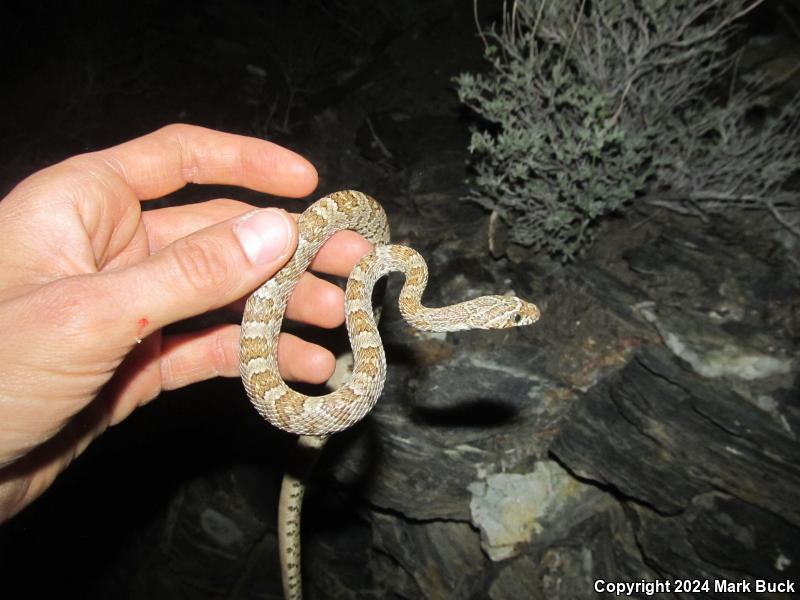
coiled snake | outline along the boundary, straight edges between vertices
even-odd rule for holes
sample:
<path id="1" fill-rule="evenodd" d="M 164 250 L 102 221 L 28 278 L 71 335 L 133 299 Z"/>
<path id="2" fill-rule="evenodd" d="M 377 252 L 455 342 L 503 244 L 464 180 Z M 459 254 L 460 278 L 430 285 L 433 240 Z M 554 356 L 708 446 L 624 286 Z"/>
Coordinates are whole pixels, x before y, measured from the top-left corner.
<path id="1" fill-rule="evenodd" d="M 372 306 L 372 289 L 379 278 L 392 271 L 403 271 L 406 280 L 399 297 L 400 313 L 412 326 L 424 331 L 447 332 L 472 329 L 499 329 L 532 324 L 539 318 L 539 309 L 533 304 L 512 296 L 486 296 L 442 308 L 426 308 L 419 303 L 427 282 L 427 266 L 420 254 L 407 247 L 389 244 L 389 229 L 385 212 L 373 198 L 356 191 L 341 191 L 322 198 L 303 212 L 298 221 L 298 246 L 291 260 L 248 298 L 243 316 L 240 343 L 240 372 L 247 394 L 260 415 L 280 429 L 300 435 L 300 446 L 319 449 L 330 434 L 344 430 L 361 420 L 373 407 L 383 388 L 386 372 L 386 361 Z M 278 373 L 277 342 L 287 302 L 296 284 L 322 245 L 336 232 L 344 229 L 354 230 L 374 244 L 374 250 L 359 261 L 348 279 L 345 294 L 346 325 L 354 357 L 353 373 L 349 381 L 334 392 L 320 397 L 305 396 L 289 388 Z M 278 523 L 284 595 L 287 600 L 302 598 L 300 575 L 300 509 L 304 487 L 302 475 L 287 474 L 282 484 Z"/>

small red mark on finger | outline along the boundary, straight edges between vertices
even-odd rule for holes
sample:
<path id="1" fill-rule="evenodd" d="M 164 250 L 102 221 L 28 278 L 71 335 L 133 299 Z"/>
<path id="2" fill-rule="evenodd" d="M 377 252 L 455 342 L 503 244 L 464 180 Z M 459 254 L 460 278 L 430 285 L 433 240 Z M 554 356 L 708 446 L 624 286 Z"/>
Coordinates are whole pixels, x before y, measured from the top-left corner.
<path id="1" fill-rule="evenodd" d="M 146 317 L 141 317 L 137 322 L 138 329 L 137 330 L 136 342 L 137 344 L 142 342 L 143 334 L 150 322 Z"/>

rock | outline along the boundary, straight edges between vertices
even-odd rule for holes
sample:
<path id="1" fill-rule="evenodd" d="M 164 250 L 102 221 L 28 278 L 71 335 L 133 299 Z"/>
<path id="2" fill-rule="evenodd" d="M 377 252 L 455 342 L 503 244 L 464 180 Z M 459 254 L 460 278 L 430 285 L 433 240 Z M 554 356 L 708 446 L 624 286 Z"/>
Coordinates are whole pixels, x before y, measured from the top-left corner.
<path id="1" fill-rule="evenodd" d="M 356 598 L 368 600 L 378 600 L 409 589 L 414 589 L 413 582 L 406 572 L 390 557 L 376 550 L 373 543 L 372 527 L 353 512 L 345 497 L 321 489 L 307 502 L 308 513 L 304 527 L 306 531 L 303 542 L 303 570 L 306 590 L 303 596 L 308 600 L 325 600 L 329 598 Z"/>
<path id="2" fill-rule="evenodd" d="M 491 560 L 498 561 L 517 555 L 521 546 L 528 543 L 535 531 L 542 529 L 537 523 L 537 518 L 542 516 L 551 500 L 562 493 L 563 489 L 553 489 L 554 486 L 564 488 L 566 480 L 553 481 L 548 470 L 537 466 L 537 470 L 530 474 L 509 474 L 503 473 L 491 475 L 482 481 L 470 484 L 469 489 L 473 496 L 470 504 L 472 523 L 481 531 L 481 545 Z"/>
<path id="3" fill-rule="evenodd" d="M 567 409 L 557 385 L 539 373 L 536 354 L 519 330 L 429 335 L 414 333 L 400 317 L 395 303 L 400 281 L 391 280 L 381 325 L 389 366 L 384 393 L 364 425 L 332 440 L 332 448 L 341 450 L 331 463 L 337 480 L 355 487 L 368 474 L 370 486 L 360 489 L 368 501 L 385 510 L 395 511 L 417 520 L 446 519 L 469 520 L 470 485 L 482 471 L 491 473 L 499 460 L 510 466 L 532 466 L 535 460 L 544 456 L 549 438 L 541 434 Z M 467 299 L 491 289 L 491 284 L 478 281 L 471 275 L 449 282 L 449 292 Z"/>
<path id="4" fill-rule="evenodd" d="M 237 525 L 235 521 L 213 508 L 207 508 L 200 513 L 199 518 L 200 526 L 202 530 L 213 542 L 217 547 L 236 547 L 245 537 L 242 531 Z"/>
<path id="5" fill-rule="evenodd" d="M 485 560 L 481 552 L 478 536 L 469 524 L 451 521 L 436 521 L 420 523 L 411 523 L 385 513 L 373 512 L 371 516 L 375 547 L 393 557 L 405 572 L 409 574 L 416 585 L 415 593 L 407 593 L 406 597 L 439 598 L 443 599 L 470 597 L 483 576 Z"/>
<path id="6" fill-rule="evenodd" d="M 682 314 L 680 318 L 667 320 L 659 318 L 655 310 L 649 305 L 643 305 L 639 308 L 647 320 L 655 325 L 665 344 L 674 354 L 691 365 L 694 371 L 706 378 L 736 377 L 750 381 L 780 375 L 787 375 L 792 371 L 794 360 L 779 350 L 769 346 L 769 340 L 762 335 L 754 335 L 749 339 L 743 339 L 741 332 L 736 336 L 726 332 L 712 322 L 700 323 L 696 315 Z"/>
<path id="7" fill-rule="evenodd" d="M 598 505 L 604 506 L 608 498 L 595 488 L 580 483 L 553 461 L 539 461 L 533 472 L 524 474 L 500 473 L 489 475 L 483 480 L 470 484 L 469 489 L 473 496 L 470 505 L 472 524 L 481 531 L 481 546 L 491 560 L 498 561 L 518 555 L 533 540 L 541 547 L 565 534 L 564 525 L 571 527 L 595 512 Z"/>
<path id="8" fill-rule="evenodd" d="M 796 581 L 800 578 L 800 545 L 797 527 L 788 526 L 784 520 L 772 513 L 724 493 L 710 492 L 693 498 L 685 512 L 672 516 L 659 515 L 643 506 L 636 506 L 637 524 L 636 538 L 649 563 L 662 574 L 675 579 L 706 580 L 752 581 L 759 579 L 773 582 L 788 579 Z M 728 594 L 711 594 L 707 597 L 752 599 L 753 593 Z"/>
<path id="9" fill-rule="evenodd" d="M 535 554 L 528 554 L 508 562 L 489 587 L 489 594 L 492 600 L 515 600 L 521 598 L 537 600 L 556 598 L 596 599 L 595 582 L 602 581 L 653 581 L 660 576 L 643 562 L 631 522 L 622 506 L 614 501 L 607 504 L 606 508 L 566 530 L 560 539 L 551 540 L 542 551 Z M 655 595 L 654 598 L 665 598 L 665 595 Z"/>
<path id="10" fill-rule="evenodd" d="M 553 453 L 578 475 L 603 483 L 666 514 L 674 514 L 685 509 L 696 495 L 716 490 L 722 490 L 779 515 L 795 525 L 800 525 L 800 506 L 792 498 L 800 483 L 800 448 L 772 418 L 726 386 L 704 380 L 680 368 L 664 348 L 647 347 L 624 369 L 586 395 L 551 447 Z M 796 414 L 786 413 L 794 430 L 800 424 Z"/>
<path id="11" fill-rule="evenodd" d="M 489 589 L 489 596 L 491 600 L 514 600 L 525 598 L 536 600 L 544 598 L 537 572 L 537 566 L 530 558 L 523 556 L 504 567 L 492 583 Z"/>
<path id="12" fill-rule="evenodd" d="M 643 557 L 662 574 L 689 579 L 759 577 L 772 581 L 791 576 L 785 572 L 796 568 L 800 547 L 800 511 L 795 490 L 800 489 L 800 448 L 791 433 L 800 425 L 797 411 L 788 410 L 780 421 L 722 382 L 705 380 L 680 366 L 665 348 L 644 347 L 632 363 L 586 394 L 551 447 L 555 456 L 579 476 L 609 487 L 628 501 L 635 514 L 635 532 Z"/>

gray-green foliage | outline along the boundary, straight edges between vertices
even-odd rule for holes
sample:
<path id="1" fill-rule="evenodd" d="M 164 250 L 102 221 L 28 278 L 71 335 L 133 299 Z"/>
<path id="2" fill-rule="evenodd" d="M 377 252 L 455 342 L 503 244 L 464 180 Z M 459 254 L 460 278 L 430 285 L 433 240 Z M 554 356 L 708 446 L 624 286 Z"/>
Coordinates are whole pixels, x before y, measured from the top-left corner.
<path id="1" fill-rule="evenodd" d="M 510 227 L 511 239 L 569 260 L 591 240 L 598 218 L 628 206 L 634 198 L 646 192 L 650 199 L 680 210 L 704 212 L 739 207 L 767 206 L 780 219 L 780 208 L 797 202 L 779 189 L 799 163 L 800 149 L 796 128 L 799 104 L 795 102 L 778 116 L 754 127 L 745 120 L 758 103 L 763 81 L 751 81 L 734 92 L 725 87 L 725 99 L 715 101 L 711 85 L 730 72 L 735 62 L 726 46 L 736 20 L 761 1 L 757 0 L 591 0 L 518 0 L 509 8 L 501 27 L 485 32 L 486 54 L 492 68 L 487 75 L 463 74 L 457 78 L 459 98 L 493 126 L 473 133 L 469 150 L 475 155 L 476 188 L 470 198 L 498 212 Z"/>

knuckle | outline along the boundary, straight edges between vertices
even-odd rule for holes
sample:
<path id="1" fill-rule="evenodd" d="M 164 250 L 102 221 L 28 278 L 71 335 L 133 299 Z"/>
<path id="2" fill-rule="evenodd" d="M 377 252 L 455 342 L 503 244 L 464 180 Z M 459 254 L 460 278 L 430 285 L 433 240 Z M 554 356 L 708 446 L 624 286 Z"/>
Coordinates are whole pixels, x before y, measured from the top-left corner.
<path id="1" fill-rule="evenodd" d="M 209 355 L 209 363 L 212 367 L 215 375 L 229 376 L 238 371 L 239 365 L 239 359 L 238 344 L 233 343 L 228 328 L 220 328 L 213 335 L 208 349 Z"/>
<path id="2" fill-rule="evenodd" d="M 189 286 L 199 292 L 215 292 L 220 290 L 228 284 L 230 273 L 227 256 L 222 244 L 212 238 L 181 239 L 174 246 L 175 261 L 180 275 Z"/>
<path id="3" fill-rule="evenodd" d="M 178 122 L 174 122 L 163 126 L 156 132 L 168 135 L 179 135 L 199 129 L 198 127 L 190 124 Z"/>
<path id="4" fill-rule="evenodd" d="M 154 140 L 166 149 L 168 153 L 176 159 L 180 165 L 181 175 L 185 182 L 201 183 L 198 177 L 200 172 L 195 153 L 192 149 L 191 140 L 201 128 L 192 125 L 181 123 L 172 123 L 163 127 L 152 134 Z"/>
<path id="5" fill-rule="evenodd" d="M 178 380 L 175 373 L 175 358 L 169 355 L 163 356 L 162 357 L 159 363 L 159 368 L 161 380 L 160 387 L 164 390 L 171 390 L 179 387 Z"/>

